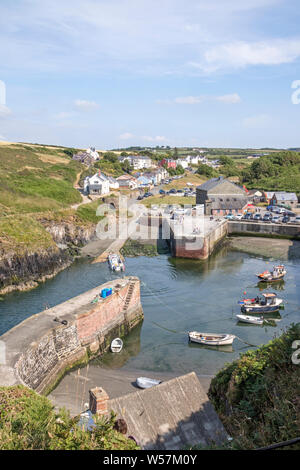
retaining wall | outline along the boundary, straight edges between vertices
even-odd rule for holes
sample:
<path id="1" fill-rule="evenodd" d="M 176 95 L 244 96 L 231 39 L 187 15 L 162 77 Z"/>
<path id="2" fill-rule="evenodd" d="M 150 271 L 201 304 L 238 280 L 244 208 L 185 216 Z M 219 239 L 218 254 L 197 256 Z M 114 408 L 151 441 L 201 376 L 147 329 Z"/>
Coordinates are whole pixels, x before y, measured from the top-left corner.
<path id="1" fill-rule="evenodd" d="M 109 282 L 70 300 L 38 314 L 30 317 L 0 337 L 0 341 L 5 345 L 5 363 L 0 365 L 0 385 L 13 385 L 21 383 L 41 393 L 47 393 L 65 372 L 70 368 L 78 364 L 86 362 L 91 358 L 100 354 L 108 349 L 113 338 L 126 335 L 143 317 L 143 313 L 140 298 L 140 280 L 135 277 L 128 277 Z M 100 299 L 98 303 L 90 303 L 104 287 L 113 287 L 115 293 L 105 299 Z M 67 321 L 67 325 L 56 322 L 55 318 Z"/>

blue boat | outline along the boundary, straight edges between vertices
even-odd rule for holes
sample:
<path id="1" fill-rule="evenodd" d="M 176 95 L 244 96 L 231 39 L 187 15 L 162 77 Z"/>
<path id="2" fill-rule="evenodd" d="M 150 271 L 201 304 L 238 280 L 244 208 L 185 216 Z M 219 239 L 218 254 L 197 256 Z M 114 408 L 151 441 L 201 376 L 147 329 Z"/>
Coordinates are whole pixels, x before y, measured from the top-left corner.
<path id="1" fill-rule="evenodd" d="M 263 296 L 258 296 L 253 299 L 245 299 L 241 302 L 242 304 L 241 311 L 244 313 L 260 313 L 258 314 L 276 312 L 279 310 L 283 300 L 278 298 L 275 293 L 265 293 L 261 295 Z"/>

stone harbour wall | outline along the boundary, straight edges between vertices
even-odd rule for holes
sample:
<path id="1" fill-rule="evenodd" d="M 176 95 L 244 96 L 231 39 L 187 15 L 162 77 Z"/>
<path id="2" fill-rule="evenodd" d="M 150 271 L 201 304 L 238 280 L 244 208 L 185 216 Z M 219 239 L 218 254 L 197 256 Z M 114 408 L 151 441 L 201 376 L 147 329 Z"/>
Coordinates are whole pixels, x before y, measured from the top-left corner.
<path id="1" fill-rule="evenodd" d="M 40 393 L 47 393 L 68 369 L 80 364 L 88 362 L 91 358 L 103 353 L 109 348 L 113 338 L 125 336 L 144 317 L 140 300 L 140 280 L 135 277 L 127 277 L 122 279 L 118 279 L 100 286 L 79 296 L 29 318 L 0 337 L 0 341 L 4 342 L 6 351 L 6 359 L 5 364 L 0 364 L 0 385 L 12 385 L 21 383 Z M 105 299 L 100 298 L 98 302 L 91 303 L 94 298 L 104 287 L 113 287 L 113 294 Z M 61 320 L 68 324 L 60 324 Z"/>

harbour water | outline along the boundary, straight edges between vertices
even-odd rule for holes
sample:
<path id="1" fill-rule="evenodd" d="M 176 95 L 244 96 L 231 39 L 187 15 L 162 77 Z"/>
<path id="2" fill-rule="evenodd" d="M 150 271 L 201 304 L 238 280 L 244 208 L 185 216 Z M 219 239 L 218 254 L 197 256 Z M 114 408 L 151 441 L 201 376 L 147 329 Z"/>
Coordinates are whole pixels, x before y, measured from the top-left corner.
<path id="1" fill-rule="evenodd" d="M 145 316 L 144 322 L 129 334 L 124 343 L 124 350 L 118 356 L 108 353 L 93 363 L 109 368 L 132 371 L 137 370 L 183 374 L 193 370 L 200 375 L 211 375 L 216 373 L 226 362 L 230 362 L 251 346 L 266 343 L 291 323 L 300 322 L 300 292 L 298 288 L 300 279 L 300 261 L 295 259 L 284 262 L 288 272 L 284 282 L 270 286 L 258 286 L 255 274 L 273 266 L 273 261 L 260 258 L 239 252 L 224 249 L 205 262 L 170 258 L 167 254 L 151 258 L 140 257 L 126 259 L 126 275 L 137 275 L 141 281 L 141 298 Z M 109 271 L 106 263 L 92 264 L 86 258 L 77 261 L 70 267 L 32 291 L 10 293 L 0 303 L 0 335 L 31 315 L 53 306 L 105 282 L 116 276 Z M 244 297 L 254 297 L 259 293 L 259 289 L 276 292 L 284 300 L 285 308 L 274 318 L 281 319 L 272 326 L 260 326 L 237 323 L 235 315 L 241 311 L 237 301 Z M 207 332 L 232 333 L 244 341 L 235 340 L 233 346 L 213 349 L 198 345 L 188 343 L 187 332 L 192 330 Z"/>

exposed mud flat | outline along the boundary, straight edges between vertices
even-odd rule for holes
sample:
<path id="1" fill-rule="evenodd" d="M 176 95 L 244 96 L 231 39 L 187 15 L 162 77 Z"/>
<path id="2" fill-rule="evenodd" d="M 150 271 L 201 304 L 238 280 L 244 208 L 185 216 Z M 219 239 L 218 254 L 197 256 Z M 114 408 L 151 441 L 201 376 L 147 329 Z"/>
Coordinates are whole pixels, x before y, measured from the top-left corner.
<path id="1" fill-rule="evenodd" d="M 283 260 L 296 259 L 300 259 L 300 241 L 296 241 L 285 239 L 280 239 L 260 237 L 231 237 L 227 239 L 227 246 L 232 249 L 239 251 L 245 252 L 252 255 Z"/>

